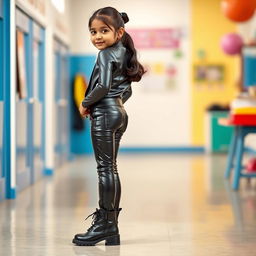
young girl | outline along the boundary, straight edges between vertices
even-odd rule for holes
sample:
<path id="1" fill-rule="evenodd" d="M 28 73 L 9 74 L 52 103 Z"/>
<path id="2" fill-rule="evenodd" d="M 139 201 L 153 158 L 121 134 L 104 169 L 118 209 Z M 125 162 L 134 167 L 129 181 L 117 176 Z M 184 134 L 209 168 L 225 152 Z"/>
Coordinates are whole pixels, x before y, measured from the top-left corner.
<path id="1" fill-rule="evenodd" d="M 90 80 L 84 99 L 81 104 L 79 109 L 80 113 L 83 117 L 90 115 L 91 123 L 91 134 L 95 157 L 97 164 L 98 179 L 99 199 L 99 209 L 87 217 L 92 216 L 93 221 L 91 226 L 86 233 L 74 235 L 73 243 L 80 245 L 94 245 L 99 242 L 105 240 L 105 245 L 120 245 L 120 237 L 118 227 L 118 216 L 121 209 L 119 205 L 121 193 L 121 186 L 118 174 L 116 161 L 120 140 L 127 127 L 128 121 L 128 117 L 123 105 L 132 94 L 131 85 L 132 80 L 138 82 L 141 78 L 145 71 L 143 67 L 138 61 L 132 38 L 124 29 L 124 23 L 130 21 L 126 13 L 120 13 L 114 8 L 110 7 L 106 7 L 95 11 L 89 21 L 89 28 L 91 35 L 91 41 L 96 48 L 100 50 Z"/>

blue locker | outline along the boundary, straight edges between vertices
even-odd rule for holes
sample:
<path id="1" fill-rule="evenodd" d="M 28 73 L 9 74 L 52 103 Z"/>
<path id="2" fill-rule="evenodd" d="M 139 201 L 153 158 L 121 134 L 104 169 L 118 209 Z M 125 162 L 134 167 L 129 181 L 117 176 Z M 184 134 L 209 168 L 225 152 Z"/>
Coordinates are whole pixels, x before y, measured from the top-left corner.
<path id="1" fill-rule="evenodd" d="M 33 104 L 33 124 L 32 122 L 33 136 L 32 156 L 31 158 L 33 169 L 32 174 L 32 178 L 33 182 L 41 178 L 43 174 L 44 166 L 44 104 L 44 89 L 45 85 L 44 58 L 45 45 L 44 44 L 44 29 L 37 24 L 38 23 L 33 22 L 33 69 L 32 96 L 30 104 Z"/>
<path id="2" fill-rule="evenodd" d="M 3 18 L 3 0 L 0 0 L 0 17 Z"/>
<path id="3" fill-rule="evenodd" d="M 70 110 L 68 98 L 70 94 L 69 78 L 68 55 L 68 50 L 59 40 L 55 40 L 54 52 L 55 66 L 55 111 L 54 115 L 55 125 L 55 166 L 57 167 L 63 164 L 69 157 L 70 129 L 69 108 Z"/>
<path id="4" fill-rule="evenodd" d="M 4 199 L 5 197 L 5 177 L 3 161 L 3 131 L 4 125 L 3 118 L 4 114 L 3 110 L 4 100 L 3 96 L 4 84 L 4 73 L 3 75 L 4 69 L 4 42 L 5 38 L 4 31 L 3 25 L 4 27 L 3 14 L 3 4 L 2 0 L 0 0 L 0 200 Z"/>
<path id="5" fill-rule="evenodd" d="M 44 168 L 44 112 L 44 89 L 45 83 L 44 60 L 45 45 L 44 42 L 44 29 L 37 23 L 17 8 L 16 12 L 17 30 L 17 37 L 23 37 L 24 43 L 24 49 L 19 46 L 18 51 L 24 51 L 24 55 L 25 59 L 24 63 L 25 71 L 25 84 L 26 90 L 24 90 L 26 95 L 24 98 L 20 98 L 18 93 L 16 99 L 16 142 L 17 140 L 16 150 L 17 190 L 19 191 L 33 183 L 42 177 Z"/>
<path id="6" fill-rule="evenodd" d="M 33 131 L 31 131 L 32 113 L 32 109 L 29 102 L 32 93 L 31 78 L 32 65 L 31 64 L 31 23 L 30 18 L 17 8 L 16 13 L 16 31 L 17 39 L 20 43 L 21 47 L 17 51 L 19 56 L 23 56 L 25 61 L 19 64 L 19 66 L 26 68 L 22 74 L 24 75 L 23 91 L 24 98 L 20 99 L 17 93 L 16 96 L 16 163 L 17 185 L 17 192 L 28 186 L 32 183 L 32 175 L 31 156 L 29 153 L 29 149 L 31 146 L 31 137 L 33 137 Z"/>
<path id="7" fill-rule="evenodd" d="M 17 59 L 21 63 L 19 71 L 23 74 L 22 79 L 23 91 L 24 97 L 20 98 L 18 92 L 16 92 L 16 117 L 16 179 L 17 187 L 11 187 L 11 174 L 10 170 L 11 164 L 11 155 L 10 110 L 10 101 L 11 97 L 10 92 L 10 24 L 10 1 L 4 1 L 0 0 L 0 200 L 4 198 L 16 198 L 16 192 L 21 190 L 29 185 L 42 176 L 43 172 L 44 150 L 44 125 L 45 119 L 44 112 L 44 87 L 45 83 L 44 60 L 45 45 L 44 40 L 44 29 L 18 8 L 16 10 L 16 33 L 19 45 Z"/>
<path id="8" fill-rule="evenodd" d="M 243 80 L 243 85 L 247 87 L 252 86 L 256 86 L 256 75 L 255 71 L 256 65 L 256 47 L 254 46 L 245 46 L 242 51 L 243 61 L 243 73 L 244 71 Z"/>

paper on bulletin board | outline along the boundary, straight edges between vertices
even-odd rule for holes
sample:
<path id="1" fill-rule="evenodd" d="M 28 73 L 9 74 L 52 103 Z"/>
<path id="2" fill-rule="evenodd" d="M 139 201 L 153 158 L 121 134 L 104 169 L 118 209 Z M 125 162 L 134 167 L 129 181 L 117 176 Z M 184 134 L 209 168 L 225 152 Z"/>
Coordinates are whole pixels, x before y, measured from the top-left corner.
<path id="1" fill-rule="evenodd" d="M 128 33 L 130 34 L 133 39 L 136 48 L 139 49 L 165 48 L 169 49 L 176 48 L 174 49 L 179 48 L 180 43 L 180 39 L 182 36 L 182 30 L 179 28 L 138 28 L 134 29 L 128 29 Z"/>
<path id="2" fill-rule="evenodd" d="M 26 72 L 25 53 L 25 52 L 24 33 L 18 30 L 17 31 L 17 40 L 16 44 L 17 50 L 17 74 L 17 89 L 19 96 L 20 99 L 23 99 L 27 97 L 27 83 Z"/>
<path id="3" fill-rule="evenodd" d="M 147 71 L 147 73 L 143 76 L 141 89 L 142 87 L 145 92 L 155 91 L 164 92 L 176 90 L 180 81 L 181 71 L 184 70 L 183 65 L 187 65 L 183 55 L 183 46 L 184 30 L 179 27 L 175 28 L 150 28 L 128 29 L 127 31 L 131 36 L 138 52 L 138 56 L 140 61 Z"/>

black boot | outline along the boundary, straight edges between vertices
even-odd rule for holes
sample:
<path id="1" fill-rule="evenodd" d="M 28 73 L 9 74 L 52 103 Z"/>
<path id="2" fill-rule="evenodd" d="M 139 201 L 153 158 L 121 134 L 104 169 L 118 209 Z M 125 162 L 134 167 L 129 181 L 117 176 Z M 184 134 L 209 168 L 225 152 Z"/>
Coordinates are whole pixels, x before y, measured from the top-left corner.
<path id="1" fill-rule="evenodd" d="M 108 211 L 102 208 L 98 209 L 96 209 L 96 210 L 93 214 L 89 215 L 86 219 L 91 216 L 93 216 L 93 220 L 92 225 L 87 231 L 86 233 L 80 234 L 76 234 L 73 240 L 73 243 L 83 246 L 90 246 L 94 245 L 99 242 L 105 240 L 105 245 L 120 245 L 120 238 L 117 219 L 121 208 L 117 210 Z"/>

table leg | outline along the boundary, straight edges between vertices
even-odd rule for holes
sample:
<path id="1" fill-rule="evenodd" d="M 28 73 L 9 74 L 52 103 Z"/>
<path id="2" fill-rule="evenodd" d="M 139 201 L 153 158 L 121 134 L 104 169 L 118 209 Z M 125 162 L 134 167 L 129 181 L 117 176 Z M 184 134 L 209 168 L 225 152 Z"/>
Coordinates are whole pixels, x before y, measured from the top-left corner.
<path id="1" fill-rule="evenodd" d="M 240 174 L 242 169 L 242 160 L 244 148 L 244 139 L 245 135 L 243 134 L 242 129 L 239 129 L 239 131 L 237 137 L 237 143 L 235 164 L 234 169 L 233 186 L 232 186 L 234 190 L 237 190 L 239 187 Z"/>
<path id="2" fill-rule="evenodd" d="M 235 154 L 236 146 L 237 148 L 238 131 L 238 127 L 235 127 L 233 133 L 230 146 L 229 147 L 228 157 L 226 170 L 225 173 L 225 178 L 227 179 L 229 178 L 233 167 L 233 163 Z"/>

